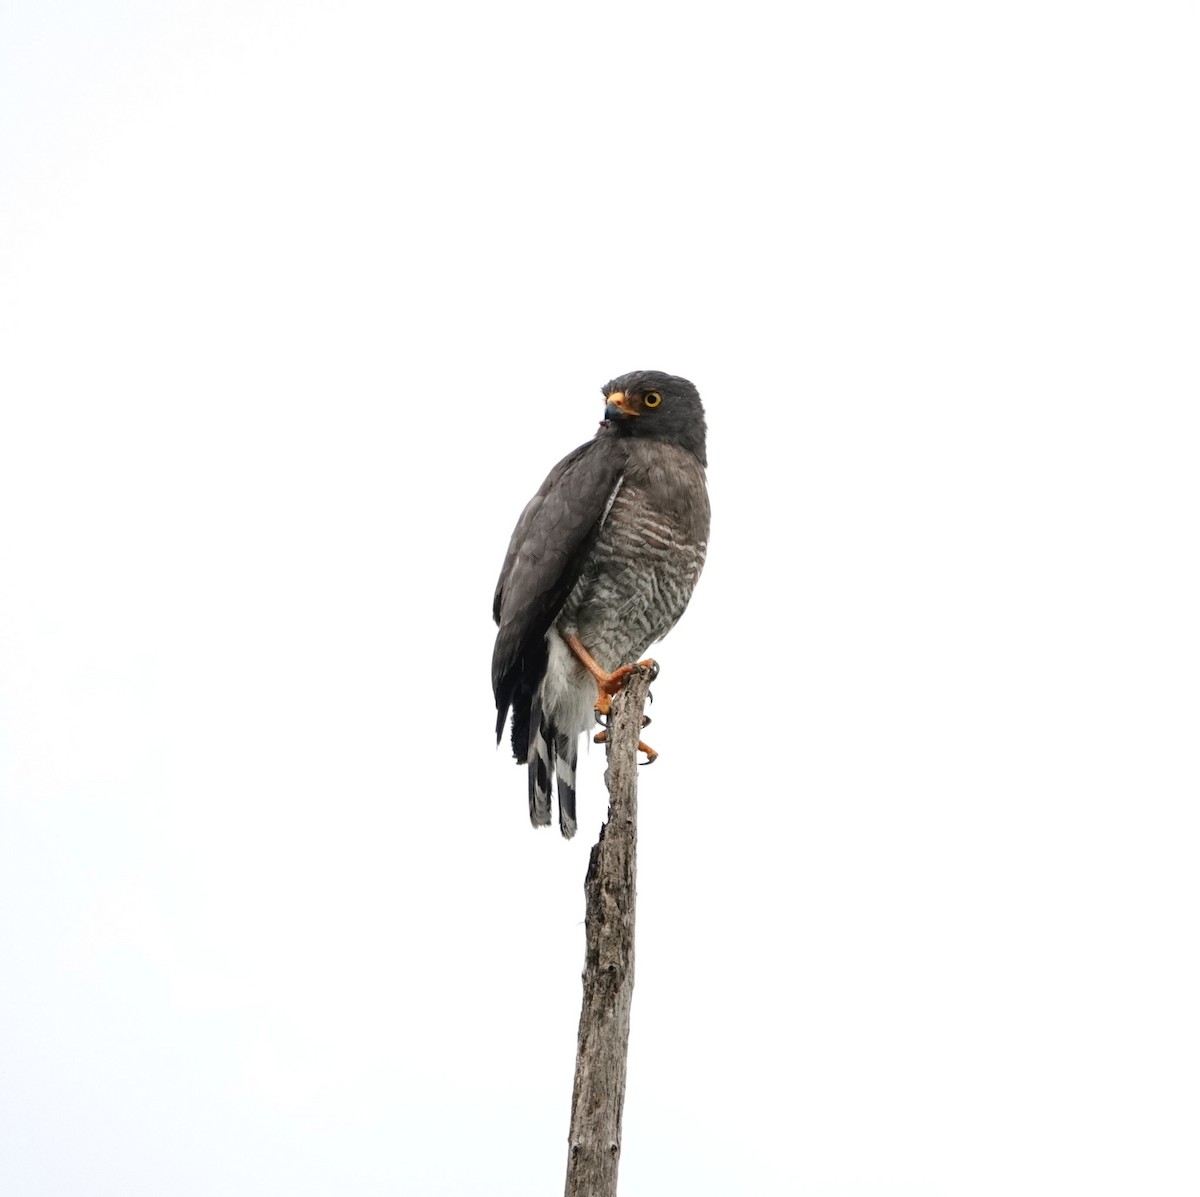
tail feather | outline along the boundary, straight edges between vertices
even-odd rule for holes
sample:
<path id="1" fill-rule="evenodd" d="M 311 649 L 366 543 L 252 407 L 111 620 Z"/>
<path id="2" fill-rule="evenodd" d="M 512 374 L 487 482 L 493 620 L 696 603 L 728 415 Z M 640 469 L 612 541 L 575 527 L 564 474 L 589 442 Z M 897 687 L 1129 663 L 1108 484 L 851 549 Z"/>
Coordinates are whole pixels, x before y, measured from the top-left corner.
<path id="1" fill-rule="evenodd" d="M 559 733 L 555 737 L 554 743 L 555 747 L 560 830 L 563 836 L 569 839 L 574 835 L 577 827 L 576 816 L 576 793 L 575 788 L 578 747 L 578 736 Z"/>
<path id="2" fill-rule="evenodd" d="M 529 745 L 528 764 L 529 817 L 534 826 L 550 825 L 552 811 L 551 794 L 557 780 L 560 830 L 565 838 L 571 838 L 577 829 L 575 781 L 579 737 L 560 733 L 548 719 L 542 716 L 539 702 L 533 710 L 536 720 Z"/>
<path id="3" fill-rule="evenodd" d="M 545 826 L 551 823 L 551 789 L 554 773 L 553 745 L 554 739 L 550 725 L 541 716 L 540 701 L 535 698 L 532 712 L 531 731 L 528 755 L 529 805 L 531 823 L 535 826 Z"/>

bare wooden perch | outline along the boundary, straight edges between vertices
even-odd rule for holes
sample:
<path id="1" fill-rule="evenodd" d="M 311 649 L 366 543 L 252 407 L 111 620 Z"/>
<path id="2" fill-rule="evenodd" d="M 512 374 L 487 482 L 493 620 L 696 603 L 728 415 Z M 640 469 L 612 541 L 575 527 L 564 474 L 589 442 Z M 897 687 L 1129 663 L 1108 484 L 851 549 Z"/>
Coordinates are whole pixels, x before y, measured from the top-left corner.
<path id="1" fill-rule="evenodd" d="M 613 700 L 608 725 L 606 784 L 610 795 L 609 816 L 592 851 L 585 882 L 586 912 L 586 953 L 570 1128 L 565 1197 L 615 1197 L 620 1150 L 631 1002 L 634 979 L 634 934 L 636 890 L 637 750 L 652 670 L 636 671 Z"/>

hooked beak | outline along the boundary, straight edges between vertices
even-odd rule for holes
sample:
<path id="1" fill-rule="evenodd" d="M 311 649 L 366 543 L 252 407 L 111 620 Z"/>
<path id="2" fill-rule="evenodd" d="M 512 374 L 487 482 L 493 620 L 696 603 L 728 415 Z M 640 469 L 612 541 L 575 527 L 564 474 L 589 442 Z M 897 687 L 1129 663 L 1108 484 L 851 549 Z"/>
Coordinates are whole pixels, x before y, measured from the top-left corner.
<path id="1" fill-rule="evenodd" d="M 612 393 L 608 396 L 605 411 L 605 420 L 611 420 L 623 419 L 640 415 L 632 407 L 624 392 L 617 391 Z"/>

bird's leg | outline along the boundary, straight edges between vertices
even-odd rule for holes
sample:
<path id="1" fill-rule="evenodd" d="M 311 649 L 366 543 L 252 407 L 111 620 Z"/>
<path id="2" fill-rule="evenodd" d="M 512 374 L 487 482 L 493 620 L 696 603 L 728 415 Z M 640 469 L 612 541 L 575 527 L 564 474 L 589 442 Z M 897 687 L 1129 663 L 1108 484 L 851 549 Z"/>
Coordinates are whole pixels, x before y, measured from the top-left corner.
<path id="1" fill-rule="evenodd" d="M 611 699 L 621 688 L 628 676 L 637 669 L 648 668 L 652 670 L 652 677 L 658 674 L 658 663 L 649 658 L 635 665 L 629 664 L 623 665 L 609 674 L 597 663 L 577 636 L 572 633 L 563 633 L 563 638 L 572 652 L 595 679 L 598 690 L 598 697 L 595 709 L 598 716 L 608 716 L 611 708 Z"/>
<path id="2" fill-rule="evenodd" d="M 562 635 L 569 648 L 594 678 L 597 684 L 598 694 L 595 710 L 597 721 L 602 723 L 610 714 L 612 697 L 619 692 L 626 679 L 637 669 L 650 669 L 652 679 L 657 676 L 659 669 L 657 662 L 649 658 L 635 665 L 629 664 L 623 665 L 609 674 L 594 659 L 576 635 L 567 633 Z M 647 759 L 643 764 L 652 764 L 659 754 L 639 739 L 638 750 L 646 754 Z M 607 731 L 601 731 L 594 738 L 594 743 L 607 743 Z M 642 727 L 652 722 L 648 716 L 643 716 Z"/>

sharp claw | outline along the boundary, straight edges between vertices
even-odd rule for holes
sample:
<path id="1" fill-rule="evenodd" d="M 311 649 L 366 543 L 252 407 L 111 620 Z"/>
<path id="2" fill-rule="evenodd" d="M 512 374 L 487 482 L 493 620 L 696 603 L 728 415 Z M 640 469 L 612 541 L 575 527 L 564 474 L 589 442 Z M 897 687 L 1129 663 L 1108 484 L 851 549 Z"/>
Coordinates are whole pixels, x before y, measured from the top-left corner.
<path id="1" fill-rule="evenodd" d="M 643 767 L 651 765 L 658 759 L 658 753 L 650 753 L 645 761 L 639 762 L 639 767 Z"/>
<path id="2" fill-rule="evenodd" d="M 595 710 L 594 713 L 596 723 L 603 727 L 607 727 L 607 716 L 599 710 Z"/>
<path id="3" fill-rule="evenodd" d="M 648 690 L 647 695 L 648 702 L 652 704 L 654 700 L 652 691 Z"/>
<path id="4" fill-rule="evenodd" d="M 649 725 L 652 721 L 650 716 L 643 715 L 642 722 L 642 726 L 643 728 Z"/>
<path id="5" fill-rule="evenodd" d="M 650 680 L 654 681 L 658 676 L 660 669 L 658 662 L 656 660 L 652 660 L 650 666 Z"/>

